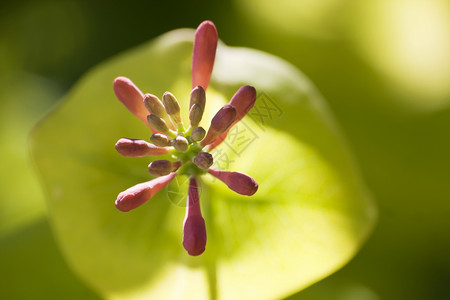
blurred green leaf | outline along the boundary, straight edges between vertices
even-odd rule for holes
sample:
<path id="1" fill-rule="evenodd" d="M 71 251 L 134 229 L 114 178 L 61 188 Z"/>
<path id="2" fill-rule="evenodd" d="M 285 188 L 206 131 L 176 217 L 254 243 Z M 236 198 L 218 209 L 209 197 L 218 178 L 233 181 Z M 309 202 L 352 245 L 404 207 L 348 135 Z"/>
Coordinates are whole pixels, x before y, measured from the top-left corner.
<path id="1" fill-rule="evenodd" d="M 53 100 L 59 96 L 58 91 L 49 81 L 30 74 L 9 70 L 6 74 L 0 75 L 3 77 L 0 84 L 0 138 L 1 142 L 0 153 L 0 162 L 3 172 L 0 173 L 0 188 L 2 192 L 0 196 L 0 239 L 14 231 L 31 223 L 44 215 L 45 207 L 42 191 L 30 166 L 30 158 L 27 149 L 27 141 L 28 135 L 33 125 L 49 108 Z"/>
<path id="2" fill-rule="evenodd" d="M 378 203 L 380 214 L 380 221 L 367 244 L 351 263 L 331 277 L 298 294 L 295 299 L 340 299 L 335 287 L 343 288 L 346 281 L 348 286 L 364 286 L 375 293 L 381 299 L 446 299 L 450 297 L 447 284 L 450 280 L 450 218 L 450 191 L 447 186 L 450 175 L 450 134 L 449 53 L 449 2 L 440 0 L 424 1 L 409 0 L 393 1 L 341 1 L 350 4 L 339 16 L 348 26 L 334 41 L 321 41 L 305 36 L 300 28 L 283 31 L 269 28 L 268 23 L 258 21 L 265 16 L 248 11 L 237 24 L 241 38 L 232 42 L 273 52 L 298 66 L 319 86 L 350 142 L 366 180 Z M 273 15 L 274 19 L 281 20 L 284 15 Z"/>
<path id="3" fill-rule="evenodd" d="M 208 298 L 278 298 L 303 288 L 328 275 L 346 263 L 358 249 L 369 233 L 375 219 L 375 208 L 356 171 L 351 158 L 323 102 L 313 86 L 300 72 L 280 59 L 257 51 L 219 46 L 212 83 L 207 92 L 208 103 L 205 127 L 217 108 L 224 104 L 242 83 L 254 85 L 259 92 L 256 106 L 237 128 L 246 132 L 247 147 L 241 150 L 242 144 L 228 140 L 217 149 L 216 156 L 224 158 L 224 167 L 245 172 L 253 176 L 260 184 L 260 190 L 251 198 L 235 195 L 221 183 L 205 176 L 202 186 L 201 200 L 208 231 L 207 251 L 200 257 L 189 257 L 181 246 L 182 224 L 185 210 L 169 200 L 167 189 L 162 191 L 144 206 L 125 214 L 116 210 L 113 203 L 119 192 L 139 182 L 149 180 L 146 167 L 151 158 L 128 158 L 119 156 L 114 149 L 114 142 L 122 137 L 147 139 L 151 132 L 116 100 L 111 87 L 112 81 L 117 76 L 129 76 L 143 91 L 159 95 L 169 89 L 180 101 L 186 117 L 190 87 L 190 67 L 193 31 L 179 30 L 165 35 L 99 67 L 84 77 L 67 96 L 66 102 L 38 126 L 33 135 L 33 151 L 49 196 L 50 217 L 58 239 L 70 265 L 87 282 L 107 298 Z"/>
<path id="4" fill-rule="evenodd" d="M 397 94 L 394 99 L 404 112 L 427 113 L 448 108 L 450 103 L 450 87 L 448 83 L 450 79 L 450 2 L 445 0 L 431 0 L 427 1 L 413 0 L 401 0 L 397 1 L 379 0 L 368 3 L 355 1 L 352 8 L 347 11 L 349 22 L 348 30 L 352 46 L 383 78 L 384 82 Z"/>
<path id="5" fill-rule="evenodd" d="M 0 155 L 0 163 L 2 170 L 0 177 L 0 263 L 1 267 L 0 278 L 0 299 L 99 299 L 93 293 L 80 283 L 68 267 L 55 243 L 49 224 L 45 219 L 46 215 L 46 207 L 43 193 L 36 176 L 31 167 L 31 160 L 27 145 L 30 130 L 49 108 L 54 101 L 60 97 L 60 91 L 53 82 L 39 76 L 21 71 L 11 65 L 15 63 L 7 57 L 0 57 L 3 62 L 7 60 L 10 65 L 1 64 L 5 72 L 0 75 L 0 138 L 1 142 Z"/>
<path id="6" fill-rule="evenodd" d="M 336 38 L 342 29 L 342 13 L 348 1 L 349 0 L 282 0 L 278 1 L 262 0 L 242 0 L 234 1 L 237 9 L 246 15 L 246 17 L 259 24 L 273 28 L 277 31 L 280 31 L 294 35 L 302 35 L 317 39 L 332 39 Z"/>

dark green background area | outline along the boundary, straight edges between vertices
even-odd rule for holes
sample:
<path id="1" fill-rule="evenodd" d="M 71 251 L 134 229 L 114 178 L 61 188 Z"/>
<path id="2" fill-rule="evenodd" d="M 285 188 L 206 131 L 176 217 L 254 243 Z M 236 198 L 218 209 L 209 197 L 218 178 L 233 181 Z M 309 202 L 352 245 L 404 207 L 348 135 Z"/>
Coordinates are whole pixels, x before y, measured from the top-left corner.
<path id="1" fill-rule="evenodd" d="M 351 44 L 345 38 L 328 40 L 289 35 L 253 22 L 230 1 L 30 1 L 2 1 L 0 5 L 0 87 L 4 92 L 13 86 L 17 89 L 30 86 L 30 93 L 16 98 L 0 93 L 1 125 L 2 137 L 8 137 L 20 131 L 20 142 L 2 139 L 2 147 L 17 142 L 20 147 L 26 147 L 26 134 L 36 120 L 90 68 L 112 56 L 170 30 L 182 27 L 194 28 L 205 19 L 212 19 L 218 28 L 220 37 L 226 44 L 251 47 L 275 54 L 293 63 L 313 81 L 329 104 L 356 157 L 365 180 L 376 198 L 379 208 L 379 223 L 373 235 L 352 262 L 330 277 L 295 295 L 290 299 L 450 299 L 450 293 L 446 285 L 450 280 L 450 191 L 448 184 L 450 177 L 450 111 L 448 107 L 425 113 L 411 114 L 398 110 L 388 110 L 382 103 L 396 103 L 395 99 L 402 96 L 391 91 L 382 75 L 359 56 Z M 98 297 L 75 277 L 65 263 L 51 234 L 51 229 L 44 214 L 0 237 L 0 299 L 94 299 Z M 18 189 L 26 189 L 27 184 L 16 177 L 4 175 L 4 189 L 10 188 L 15 192 L 1 193 L 0 202 L 22 202 L 35 195 L 18 193 Z M 47 92 L 33 101 L 34 91 L 29 83 L 30 76 L 46 87 Z M 7 157 L 1 157 L 1 164 L 6 167 Z M 16 125 L 22 121 L 27 125 L 20 129 Z M 27 164 L 25 168 L 30 168 L 31 162 L 23 156 Z"/>
<path id="2" fill-rule="evenodd" d="M 18 232 L 11 236 L 4 238 L 0 241 L 0 264 L 2 268 L 1 272 L 0 295 L 2 299 L 95 299 L 99 299 L 94 293 L 80 283 L 70 271 L 61 254 L 53 238 L 48 222 L 45 219 L 40 221 Z"/>

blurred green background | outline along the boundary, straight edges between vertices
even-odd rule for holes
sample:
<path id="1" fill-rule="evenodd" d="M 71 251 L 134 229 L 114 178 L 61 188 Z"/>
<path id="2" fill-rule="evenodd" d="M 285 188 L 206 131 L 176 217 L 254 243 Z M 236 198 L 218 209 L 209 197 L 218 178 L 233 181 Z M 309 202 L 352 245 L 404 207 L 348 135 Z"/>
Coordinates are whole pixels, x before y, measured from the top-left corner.
<path id="1" fill-rule="evenodd" d="M 295 0 L 175 1 L 133 1 L 19 0 L 0 3 L 0 126 L 2 172 L 0 177 L 0 299 L 99 299 L 97 295 L 75 277 L 68 268 L 51 234 L 51 227 L 46 218 L 44 197 L 32 169 L 27 147 L 27 136 L 33 126 L 87 70 L 110 57 L 170 30 L 182 27 L 194 28 L 206 18 L 214 21 L 224 42 L 231 45 L 252 47 L 277 55 L 293 63 L 313 81 L 331 107 L 356 157 L 365 180 L 376 198 L 380 211 L 379 222 L 373 234 L 361 251 L 348 265 L 328 278 L 295 295 L 290 299 L 450 299 L 450 188 L 450 2 L 443 0 Z"/>

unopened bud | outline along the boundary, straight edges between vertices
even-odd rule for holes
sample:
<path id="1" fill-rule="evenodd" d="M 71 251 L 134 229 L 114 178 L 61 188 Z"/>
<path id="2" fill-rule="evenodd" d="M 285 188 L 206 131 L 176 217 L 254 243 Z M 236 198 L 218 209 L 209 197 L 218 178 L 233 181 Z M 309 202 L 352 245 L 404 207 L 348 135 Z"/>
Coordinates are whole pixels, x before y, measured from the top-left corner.
<path id="1" fill-rule="evenodd" d="M 219 132 L 223 132 L 232 124 L 236 117 L 236 111 L 234 107 L 230 105 L 225 105 L 219 110 L 213 118 L 211 122 L 211 128 L 215 131 Z"/>
<path id="2" fill-rule="evenodd" d="M 134 83 L 129 79 L 125 77 L 119 77 L 114 80 L 113 85 L 114 91 L 116 95 L 120 102 L 124 104 L 128 110 L 144 122 L 146 123 L 146 117 L 147 113 L 145 108 L 142 104 L 142 102 L 144 95 Z"/>
<path id="3" fill-rule="evenodd" d="M 248 86 L 242 86 L 235 94 L 231 99 L 229 103 L 231 105 L 236 108 L 237 115 L 236 116 L 236 122 L 242 119 L 249 111 L 254 106 L 256 99 L 256 91 L 254 87 L 250 86 L 246 85 Z"/>
<path id="4" fill-rule="evenodd" d="M 167 114 L 162 103 L 158 97 L 154 95 L 150 94 L 145 94 L 144 97 L 144 104 L 146 108 L 149 112 L 150 114 L 154 114 L 160 117 L 162 117 Z"/>
<path id="5" fill-rule="evenodd" d="M 219 110 L 213 118 L 209 129 L 205 138 L 202 142 L 202 146 L 205 146 L 213 142 L 218 136 L 224 132 L 229 128 L 236 118 L 236 110 L 233 106 L 229 105 L 225 105 Z"/>
<path id="6" fill-rule="evenodd" d="M 164 107 L 167 113 L 177 125 L 183 124 L 182 123 L 180 112 L 180 107 L 178 102 L 174 95 L 169 92 L 165 92 L 163 96 L 163 101 Z"/>
<path id="7" fill-rule="evenodd" d="M 196 103 L 191 107 L 189 117 L 190 119 L 191 127 L 197 127 L 200 122 L 202 118 L 203 112 L 203 110 L 200 104 Z"/>
<path id="8" fill-rule="evenodd" d="M 200 255 L 205 251 L 206 241 L 207 239 L 205 222 L 202 216 L 201 209 L 199 201 L 199 197 L 197 184 L 195 178 L 190 178 L 189 189 L 187 200 L 186 214 L 183 226 L 183 247 L 185 248 L 189 255 L 194 256 Z"/>
<path id="9" fill-rule="evenodd" d="M 185 152 L 188 150 L 189 144 L 186 138 L 182 136 L 177 136 L 173 141 L 173 146 L 177 151 L 181 152 Z"/>
<path id="10" fill-rule="evenodd" d="M 203 21 L 198 27 L 195 33 L 193 48 L 192 71 L 192 87 L 201 85 L 205 90 L 208 86 L 214 63 L 216 50 L 218 41 L 218 34 L 215 25 L 210 21 Z"/>
<path id="11" fill-rule="evenodd" d="M 192 130 L 191 137 L 192 141 L 197 142 L 201 141 L 205 136 L 206 135 L 206 131 L 201 127 L 196 127 L 196 128 Z"/>
<path id="12" fill-rule="evenodd" d="M 252 196 L 257 190 L 258 188 L 258 183 L 251 177 L 243 173 L 239 172 L 231 172 L 212 169 L 209 169 L 209 173 L 217 178 L 223 182 L 232 190 L 242 195 Z"/>
<path id="13" fill-rule="evenodd" d="M 170 146 L 171 144 L 169 139 L 166 135 L 159 133 L 154 133 L 150 138 L 151 143 L 157 146 L 162 147 Z"/>
<path id="14" fill-rule="evenodd" d="M 171 173 L 171 174 L 154 179 L 150 181 L 138 184 L 120 193 L 117 198 L 115 204 L 117 208 L 121 211 L 126 212 L 131 210 L 145 203 L 151 198 L 159 191 L 163 188 L 175 177 L 176 173 Z"/>
<path id="15" fill-rule="evenodd" d="M 147 119 L 150 126 L 156 130 L 156 131 L 161 132 L 167 135 L 171 134 L 170 133 L 169 129 L 166 123 L 163 119 L 158 116 L 154 114 L 151 114 L 147 116 Z"/>
<path id="16" fill-rule="evenodd" d="M 197 86 L 191 91 L 190 96 L 190 103 L 189 108 L 191 109 L 194 104 L 199 104 L 204 111 L 206 99 L 205 91 L 201 86 Z"/>
<path id="17" fill-rule="evenodd" d="M 147 142 L 143 140 L 130 139 L 126 138 L 122 138 L 116 143 L 115 148 L 121 155 L 133 157 L 143 157 L 151 155 L 160 155 L 165 154 L 169 151 L 165 148 L 158 147 Z"/>
<path id="18" fill-rule="evenodd" d="M 236 118 L 230 127 L 224 132 L 217 137 L 215 141 L 208 146 L 209 150 L 211 150 L 218 146 L 226 137 L 228 133 L 232 126 L 242 119 L 254 105 L 256 100 L 256 91 L 254 87 L 246 85 L 248 86 L 242 86 L 234 95 L 228 104 L 234 106 L 236 110 Z"/>
<path id="19" fill-rule="evenodd" d="M 144 97 L 144 104 L 147 110 L 152 114 L 154 114 L 158 116 L 163 119 L 170 128 L 175 129 L 172 122 L 169 117 L 161 101 L 157 96 L 150 94 L 145 94 Z"/>
<path id="20" fill-rule="evenodd" d="M 172 162 L 168 160 L 156 160 L 152 162 L 148 165 L 148 167 L 149 173 L 154 176 L 163 176 L 175 171 L 177 169 L 178 169 L 181 163 L 179 162 Z"/>
<path id="21" fill-rule="evenodd" d="M 213 164 L 213 156 L 209 153 L 205 152 L 201 152 L 194 157 L 193 162 L 200 168 L 206 170 Z"/>

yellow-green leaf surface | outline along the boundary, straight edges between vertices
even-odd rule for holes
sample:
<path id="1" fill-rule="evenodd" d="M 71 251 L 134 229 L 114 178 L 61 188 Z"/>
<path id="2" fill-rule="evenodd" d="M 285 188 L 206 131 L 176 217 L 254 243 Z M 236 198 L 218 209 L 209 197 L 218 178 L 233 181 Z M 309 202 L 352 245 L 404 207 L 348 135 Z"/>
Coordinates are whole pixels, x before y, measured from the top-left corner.
<path id="1" fill-rule="evenodd" d="M 0 240 L 17 232 L 35 222 L 45 215 L 45 206 L 41 189 L 30 165 L 30 159 L 27 149 L 27 137 L 34 124 L 50 106 L 51 100 L 57 99 L 58 91 L 47 81 L 36 76 L 7 69 L 0 81 L 0 163 L 2 170 L 0 174 Z"/>
<path id="2" fill-rule="evenodd" d="M 201 183 L 200 199 L 207 227 L 208 239 L 205 253 L 199 257 L 190 257 L 182 247 L 182 226 L 185 210 L 173 194 L 183 195 L 183 177 L 178 187 L 173 185 L 160 192 L 146 204 L 128 213 L 119 212 L 113 204 L 118 193 L 135 184 L 151 179 L 146 166 L 153 158 L 132 158 L 120 156 L 114 149 L 115 142 L 122 137 L 148 139 L 151 133 L 143 123 L 128 112 L 114 96 L 111 83 L 116 76 L 130 77 L 142 91 L 160 95 L 169 90 L 178 97 L 187 122 L 193 30 L 178 30 L 167 34 L 141 47 L 103 64 L 88 74 L 74 87 L 60 107 L 37 127 L 33 134 L 33 152 L 48 195 L 50 217 L 63 252 L 74 271 L 105 298 L 118 299 L 271 299 L 286 296 L 323 278 L 342 266 L 354 255 L 371 230 L 376 215 L 372 200 L 361 181 L 350 156 L 323 102 L 313 86 L 299 71 L 280 59 L 258 51 L 219 45 L 212 81 L 207 91 L 207 114 L 202 123 L 206 128 L 216 109 L 224 104 L 242 84 L 254 85 L 259 94 L 255 107 L 230 133 L 226 142 L 213 151 L 216 167 L 244 172 L 254 177 L 259 184 L 259 191 L 252 197 L 241 196 L 232 192 L 221 182 L 205 174 Z"/>

